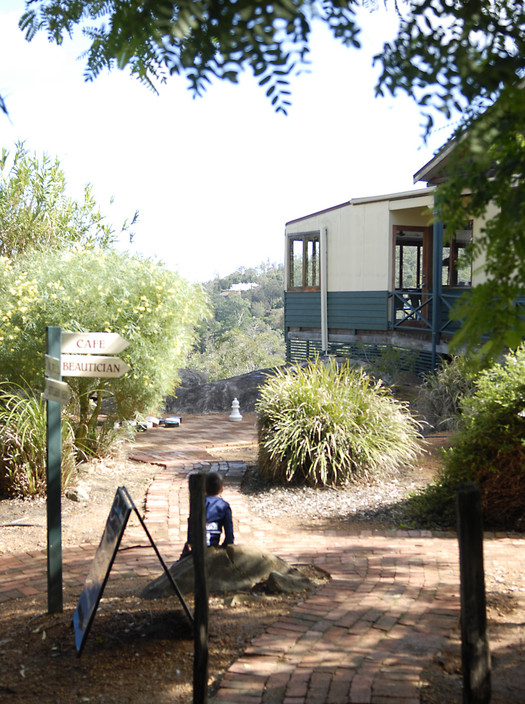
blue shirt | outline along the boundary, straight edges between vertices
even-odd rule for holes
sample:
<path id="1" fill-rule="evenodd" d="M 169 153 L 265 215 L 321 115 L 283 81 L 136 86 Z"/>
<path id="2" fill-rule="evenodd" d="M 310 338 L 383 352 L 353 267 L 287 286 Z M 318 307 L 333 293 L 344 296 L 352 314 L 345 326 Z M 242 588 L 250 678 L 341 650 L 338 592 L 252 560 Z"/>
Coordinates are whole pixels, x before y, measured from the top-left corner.
<path id="1" fill-rule="evenodd" d="M 206 496 L 205 500 L 206 518 L 206 540 L 208 546 L 218 546 L 223 528 L 224 529 L 225 537 L 222 545 L 234 544 L 234 539 L 232 513 L 229 503 L 219 496 Z"/>

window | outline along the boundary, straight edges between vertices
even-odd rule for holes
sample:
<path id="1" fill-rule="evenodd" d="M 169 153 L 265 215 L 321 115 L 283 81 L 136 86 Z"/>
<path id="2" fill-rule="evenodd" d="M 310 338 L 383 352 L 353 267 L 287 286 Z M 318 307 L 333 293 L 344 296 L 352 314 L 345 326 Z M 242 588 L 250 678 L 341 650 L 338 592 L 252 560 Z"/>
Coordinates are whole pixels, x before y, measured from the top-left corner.
<path id="1" fill-rule="evenodd" d="M 442 286 L 470 286 L 472 277 L 472 265 L 466 249 L 472 241 L 472 228 L 473 224 L 470 220 L 467 229 L 456 232 L 450 241 L 446 242 L 443 247 L 442 276 Z"/>
<path id="2" fill-rule="evenodd" d="M 430 291 L 432 282 L 432 228 L 428 226 L 410 226 L 394 225 L 395 260 L 394 279 L 393 283 L 396 290 L 413 291 Z"/>
<path id="3" fill-rule="evenodd" d="M 319 289 L 320 285 L 320 237 L 319 232 L 293 235 L 288 237 L 288 289 Z"/>
<path id="4" fill-rule="evenodd" d="M 422 284 L 423 238 L 423 232 L 412 232 L 408 233 L 402 230 L 397 233 L 395 256 L 396 254 L 395 271 L 395 289 L 422 289 Z"/>

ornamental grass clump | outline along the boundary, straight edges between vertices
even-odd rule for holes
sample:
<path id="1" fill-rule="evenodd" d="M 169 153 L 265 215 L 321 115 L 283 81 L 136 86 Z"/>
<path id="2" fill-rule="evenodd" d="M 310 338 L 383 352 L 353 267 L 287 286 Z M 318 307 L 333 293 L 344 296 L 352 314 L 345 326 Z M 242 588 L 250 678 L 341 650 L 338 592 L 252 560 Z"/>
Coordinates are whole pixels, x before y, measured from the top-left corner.
<path id="1" fill-rule="evenodd" d="M 0 384 L 0 497 L 28 497 L 44 496 L 46 492 L 46 414 L 45 401 L 41 395 L 16 385 L 5 384 Z M 70 423 L 62 421 L 62 488 L 65 488 L 75 469 L 73 434 Z"/>
<path id="2" fill-rule="evenodd" d="M 454 430 L 459 427 L 461 419 L 461 409 L 463 401 L 474 392 L 477 369 L 469 358 L 463 355 L 454 357 L 448 361 L 443 360 L 437 370 L 425 374 L 419 393 L 419 401 L 422 413 L 429 423 L 440 430 Z"/>
<path id="3" fill-rule="evenodd" d="M 377 474 L 396 470 L 402 466 L 412 464 L 420 451 L 419 423 L 411 416 L 405 404 L 396 400 L 382 382 L 374 380 L 360 368 L 353 368 L 346 364 L 339 366 L 333 359 L 326 364 L 318 361 L 277 371 L 262 387 L 257 405 L 259 441 L 259 467 L 262 473 L 278 483 L 305 484 L 315 486 L 338 486 L 359 480 L 370 480 Z"/>

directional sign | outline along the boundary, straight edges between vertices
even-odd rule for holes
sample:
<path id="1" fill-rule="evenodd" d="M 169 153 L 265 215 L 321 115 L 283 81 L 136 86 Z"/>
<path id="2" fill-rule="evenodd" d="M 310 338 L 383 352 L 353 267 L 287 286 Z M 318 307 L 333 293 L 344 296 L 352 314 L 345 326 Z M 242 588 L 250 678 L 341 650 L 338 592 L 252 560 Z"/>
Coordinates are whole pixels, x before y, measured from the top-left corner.
<path id="1" fill-rule="evenodd" d="M 60 380 L 61 370 L 60 364 L 60 360 L 58 358 L 45 354 L 45 376 L 51 379 Z"/>
<path id="2" fill-rule="evenodd" d="M 80 355 L 61 355 L 61 371 L 63 376 L 87 377 L 106 378 L 116 378 L 120 377 L 130 370 L 130 366 L 118 357 L 78 354 Z"/>
<path id="3" fill-rule="evenodd" d="M 117 333 L 97 332 L 84 332 L 80 333 L 62 332 L 62 342 L 61 349 L 62 353 L 83 354 L 117 354 L 125 349 L 130 344 Z"/>
<path id="4" fill-rule="evenodd" d="M 67 383 L 47 378 L 46 377 L 45 382 L 44 398 L 49 401 L 54 401 L 60 404 L 64 405 L 68 403 L 71 397 L 71 392 Z"/>

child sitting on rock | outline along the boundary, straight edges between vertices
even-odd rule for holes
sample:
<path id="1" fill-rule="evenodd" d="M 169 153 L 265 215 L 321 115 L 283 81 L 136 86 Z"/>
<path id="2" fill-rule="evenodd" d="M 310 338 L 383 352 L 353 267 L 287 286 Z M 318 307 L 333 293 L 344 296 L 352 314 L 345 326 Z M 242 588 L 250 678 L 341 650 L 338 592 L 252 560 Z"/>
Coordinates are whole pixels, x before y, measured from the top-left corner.
<path id="1" fill-rule="evenodd" d="M 224 500 L 221 496 L 224 486 L 222 476 L 217 472 L 213 471 L 206 474 L 205 486 L 206 490 L 205 506 L 206 514 L 206 543 L 208 547 L 213 546 L 219 546 L 222 532 L 224 529 L 224 540 L 220 546 L 223 547 L 234 543 L 234 539 L 232 513 L 230 504 Z M 188 528 L 188 539 L 181 554 L 181 558 L 191 553 L 191 536 Z"/>

